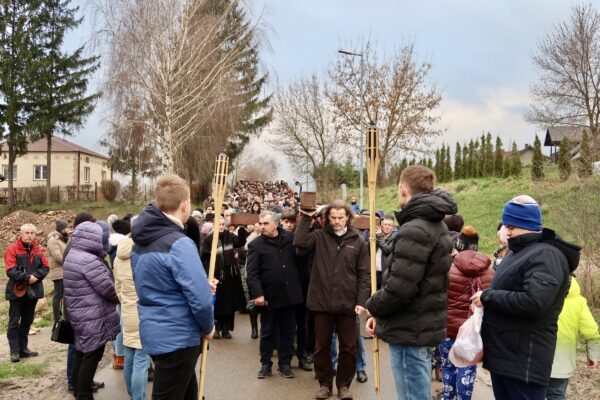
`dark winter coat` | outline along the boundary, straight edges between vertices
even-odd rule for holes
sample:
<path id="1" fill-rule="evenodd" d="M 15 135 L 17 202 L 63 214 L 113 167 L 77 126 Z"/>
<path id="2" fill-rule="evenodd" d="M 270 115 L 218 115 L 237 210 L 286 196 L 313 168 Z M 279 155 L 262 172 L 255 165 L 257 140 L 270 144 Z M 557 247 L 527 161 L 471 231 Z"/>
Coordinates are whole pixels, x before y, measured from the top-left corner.
<path id="1" fill-rule="evenodd" d="M 451 263 L 452 245 L 447 228 L 443 220 L 446 215 L 456 214 L 457 206 L 449 194 L 440 190 L 416 194 L 396 217 L 400 225 L 395 240 L 393 260 L 389 269 L 383 273 L 382 288 L 373 295 L 367 303 L 367 308 L 372 315 L 377 318 L 376 334 L 387 343 L 415 346 L 435 346 L 446 339 L 448 273 Z"/>
<path id="2" fill-rule="evenodd" d="M 8 247 L 4 255 L 5 270 L 9 280 L 6 286 L 5 296 L 6 300 L 14 300 L 18 299 L 14 294 L 14 286 L 17 281 L 27 285 L 31 275 L 35 276 L 38 280 L 35 284 L 30 286 L 33 291 L 33 299 L 40 299 L 44 297 L 43 279 L 49 274 L 49 267 L 48 262 L 44 254 L 44 250 L 34 241 L 29 244 L 23 243 L 20 236 L 19 239 Z M 27 294 L 23 297 L 27 299 Z"/>
<path id="3" fill-rule="evenodd" d="M 491 261 L 489 257 L 484 254 L 471 250 L 465 250 L 455 255 L 449 273 L 448 304 L 447 333 L 448 338 L 455 339 L 461 325 L 467 320 L 471 313 L 471 296 L 478 291 L 489 287 L 494 275 L 494 271 L 491 267 Z"/>
<path id="4" fill-rule="evenodd" d="M 303 303 L 302 289 L 293 242 L 293 234 L 278 228 L 278 237 L 272 238 L 261 235 L 251 242 L 248 246 L 247 271 L 248 277 L 248 286 L 252 300 L 263 295 L 270 309 L 276 309 Z"/>
<path id="5" fill-rule="evenodd" d="M 64 261 L 64 297 L 69 319 L 75 333 L 75 349 L 85 353 L 93 351 L 106 343 L 115 339 L 120 330 L 119 316 L 116 311 L 118 300 L 111 274 L 107 266 L 104 262 L 106 251 L 103 245 L 103 234 L 108 237 L 108 232 L 103 232 L 103 228 L 98 223 L 90 222 L 84 222 L 75 229 L 71 241 L 71 247 Z"/>
<path id="6" fill-rule="evenodd" d="M 393 254 L 395 238 L 398 233 L 394 231 L 387 235 L 379 235 L 376 240 L 376 245 L 378 249 L 381 249 L 381 255 L 382 253 L 381 262 L 382 272 L 388 270 L 392 263 L 393 259 Z"/>
<path id="7" fill-rule="evenodd" d="M 484 367 L 494 373 L 528 383 L 548 385 L 552 366 L 557 334 L 557 321 L 569 288 L 569 275 L 578 265 L 580 248 L 563 241 L 551 230 L 545 229 L 540 233 L 531 233 L 509 239 L 510 253 L 503 258 L 501 266 L 497 270 L 490 288 L 483 291 L 481 298 L 484 308 L 482 335 L 484 350 Z"/>
<path id="8" fill-rule="evenodd" d="M 313 252 L 313 257 L 307 301 L 307 308 L 313 311 L 336 314 L 355 315 L 355 305 L 364 305 L 370 293 L 370 276 L 369 257 L 367 245 L 361 237 L 357 230 L 349 226 L 346 233 L 342 237 L 337 236 L 330 225 L 326 225 L 323 229 L 311 231 L 311 217 L 303 215 L 296 229 L 294 237 L 294 246 Z"/>

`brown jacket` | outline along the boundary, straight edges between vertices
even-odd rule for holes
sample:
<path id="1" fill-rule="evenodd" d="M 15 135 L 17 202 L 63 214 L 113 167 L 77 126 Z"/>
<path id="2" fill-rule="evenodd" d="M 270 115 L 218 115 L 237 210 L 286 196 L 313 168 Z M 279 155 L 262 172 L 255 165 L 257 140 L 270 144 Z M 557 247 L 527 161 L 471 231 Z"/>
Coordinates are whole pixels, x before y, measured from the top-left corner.
<path id="1" fill-rule="evenodd" d="M 301 249 L 313 252 L 313 261 L 307 298 L 307 308 L 313 311 L 349 315 L 355 315 L 355 309 L 356 305 L 364 306 L 370 295 L 370 273 L 368 247 L 366 243 L 355 229 L 349 226 L 347 233 L 338 238 L 330 226 L 326 225 L 324 229 L 310 232 L 311 218 L 303 215 L 295 231 L 294 240 L 294 245 Z"/>
<path id="2" fill-rule="evenodd" d="M 490 267 L 491 261 L 485 254 L 476 252 L 472 250 L 465 250 L 455 255 L 449 273 L 448 304 L 447 337 L 455 339 L 461 325 L 467 320 L 470 315 L 470 298 L 476 291 L 486 289 L 490 286 L 492 280 L 494 275 L 494 270 Z"/>
<path id="3" fill-rule="evenodd" d="M 56 231 L 52 231 L 48 236 L 47 245 L 47 258 L 49 263 L 50 271 L 48 275 L 48 279 L 53 280 L 59 280 L 63 279 L 63 270 L 64 252 L 66 247 L 66 243 L 62 239 L 62 234 Z"/>

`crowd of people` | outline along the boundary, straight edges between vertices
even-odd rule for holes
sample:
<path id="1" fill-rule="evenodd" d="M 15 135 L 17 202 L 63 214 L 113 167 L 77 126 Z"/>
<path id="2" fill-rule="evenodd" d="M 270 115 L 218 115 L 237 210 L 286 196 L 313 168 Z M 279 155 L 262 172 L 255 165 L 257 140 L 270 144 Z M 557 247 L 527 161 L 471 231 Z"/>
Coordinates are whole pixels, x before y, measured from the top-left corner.
<path id="1" fill-rule="evenodd" d="M 155 185 L 155 201 L 137 215 L 113 216 L 101 222 L 85 211 L 76 216 L 71 237 L 66 221 L 57 221 L 45 251 L 35 242 L 36 226 L 23 224 L 18 240 L 5 252 L 6 298 L 11 302 L 7 334 L 12 362 L 38 355 L 28 347 L 28 336 L 37 300 L 44 296 L 43 281 L 50 278 L 54 284 L 53 311 L 55 321 L 69 320 L 75 336 L 68 348 L 67 385 L 77 399 L 90 399 L 104 384 L 93 379 L 108 342 L 113 344 L 113 368 L 123 368 L 126 390 L 132 400 L 145 399 L 148 379 L 153 379 L 152 399 L 197 399 L 198 389 L 195 369 L 204 341 L 231 339 L 239 313 L 249 313 L 252 339 L 259 339 L 258 379 L 272 376 L 273 351 L 277 349 L 277 371 L 283 378 L 295 378 L 291 363 L 296 356 L 300 370 L 313 371 L 318 385 L 314 399 L 329 399 L 335 386 L 339 399 L 352 399 L 351 384 L 367 382 L 364 339 L 360 332 L 360 314 L 367 314 L 366 332 L 388 343 L 397 399 L 430 399 L 433 358 L 440 357 L 443 389 L 439 396 L 444 399 L 471 399 L 478 366 L 455 367 L 450 356 L 460 328 L 477 307 L 484 307 L 481 335 L 484 349 L 483 367 L 490 371 L 495 399 L 565 399 L 569 378 L 574 374 L 577 337 L 581 334 L 587 342 L 588 367 L 596 367 L 600 353 L 600 333 L 575 280 L 580 248 L 561 239 L 555 232 L 543 226 L 541 208 L 533 198 L 523 195 L 509 200 L 501 211 L 498 230 L 499 249 L 492 259 L 480 252 L 474 220 L 465 222 L 450 194 L 435 187 L 435 174 L 424 166 L 409 166 L 401 175 L 398 191 L 400 210 L 394 217 L 377 211 L 376 254 L 369 254 L 368 232 L 354 228 L 351 223 L 361 212 L 353 196 L 349 204 L 338 200 L 314 210 L 299 207 L 299 193 L 283 182 L 239 182 L 227 192 L 219 226 L 214 226 L 215 203 L 210 196 L 202 207 L 192 210 L 189 185 L 174 174 L 161 177 Z M 232 216 L 239 213 L 258 214 L 256 224 L 234 225 Z M 377 291 L 372 294 L 370 259 L 375 256 Z M 207 280 L 211 256 L 216 257 L 215 280 Z M 212 255 L 213 231 L 218 229 L 217 253 Z"/>

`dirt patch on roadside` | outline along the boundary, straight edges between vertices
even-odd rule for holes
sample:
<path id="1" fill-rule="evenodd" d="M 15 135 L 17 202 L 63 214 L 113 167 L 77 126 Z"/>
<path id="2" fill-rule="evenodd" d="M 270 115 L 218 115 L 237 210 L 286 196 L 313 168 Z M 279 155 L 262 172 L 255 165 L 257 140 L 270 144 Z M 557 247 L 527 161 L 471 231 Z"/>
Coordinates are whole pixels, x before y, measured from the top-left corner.
<path id="1" fill-rule="evenodd" d="M 0 379 L 0 399 L 22 400 L 59 400 L 72 398 L 72 395 L 68 392 L 66 375 L 67 345 L 54 342 L 50 340 L 51 332 L 51 327 L 44 327 L 37 334 L 29 336 L 29 347 L 33 350 L 39 352 L 39 356 L 28 359 L 22 359 L 20 363 L 42 363 L 45 367 L 43 375 L 35 377 L 17 377 Z M 112 361 L 112 347 L 109 342 L 106 347 L 105 355 L 98 367 L 98 371 Z M 9 348 L 6 340 L 0 340 L 0 356 L 5 360 L 9 360 Z"/>

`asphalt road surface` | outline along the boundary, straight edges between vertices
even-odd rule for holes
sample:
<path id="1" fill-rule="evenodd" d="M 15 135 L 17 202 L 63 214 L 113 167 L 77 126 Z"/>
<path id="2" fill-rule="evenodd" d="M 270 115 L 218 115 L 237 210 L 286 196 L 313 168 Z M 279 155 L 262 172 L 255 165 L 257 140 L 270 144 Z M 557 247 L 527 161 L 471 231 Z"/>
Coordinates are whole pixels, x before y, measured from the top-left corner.
<path id="1" fill-rule="evenodd" d="M 261 380 L 255 378 L 260 366 L 259 359 L 259 341 L 250 338 L 250 325 L 248 315 L 236 315 L 236 327 L 231 340 L 213 340 L 207 361 L 207 374 L 205 396 L 206 400 L 292 400 L 311 399 L 318 388 L 313 372 L 307 372 L 297 368 L 297 358 L 291 362 L 296 377 L 292 379 L 283 378 L 276 373 L 277 360 L 275 355 L 274 360 L 273 376 L 267 379 Z M 396 398 L 390 366 L 388 346 L 380 341 L 381 394 L 377 397 L 374 390 L 372 340 L 365 340 L 367 356 L 367 368 L 368 382 L 362 384 L 354 380 L 351 387 L 355 399 L 364 400 L 378 399 L 392 400 Z M 122 371 L 112 370 L 112 364 L 97 372 L 95 380 L 105 381 L 106 388 L 100 390 L 95 396 L 95 400 L 124 400 L 128 398 L 124 384 Z M 483 400 L 494 399 L 484 371 L 478 377 L 473 398 L 475 400 Z M 151 398 L 151 382 L 148 387 L 147 398 Z M 434 390 L 440 388 L 440 384 L 434 383 Z M 335 390 L 332 399 L 337 398 Z M 168 340 L 167 332 L 164 340 Z"/>

